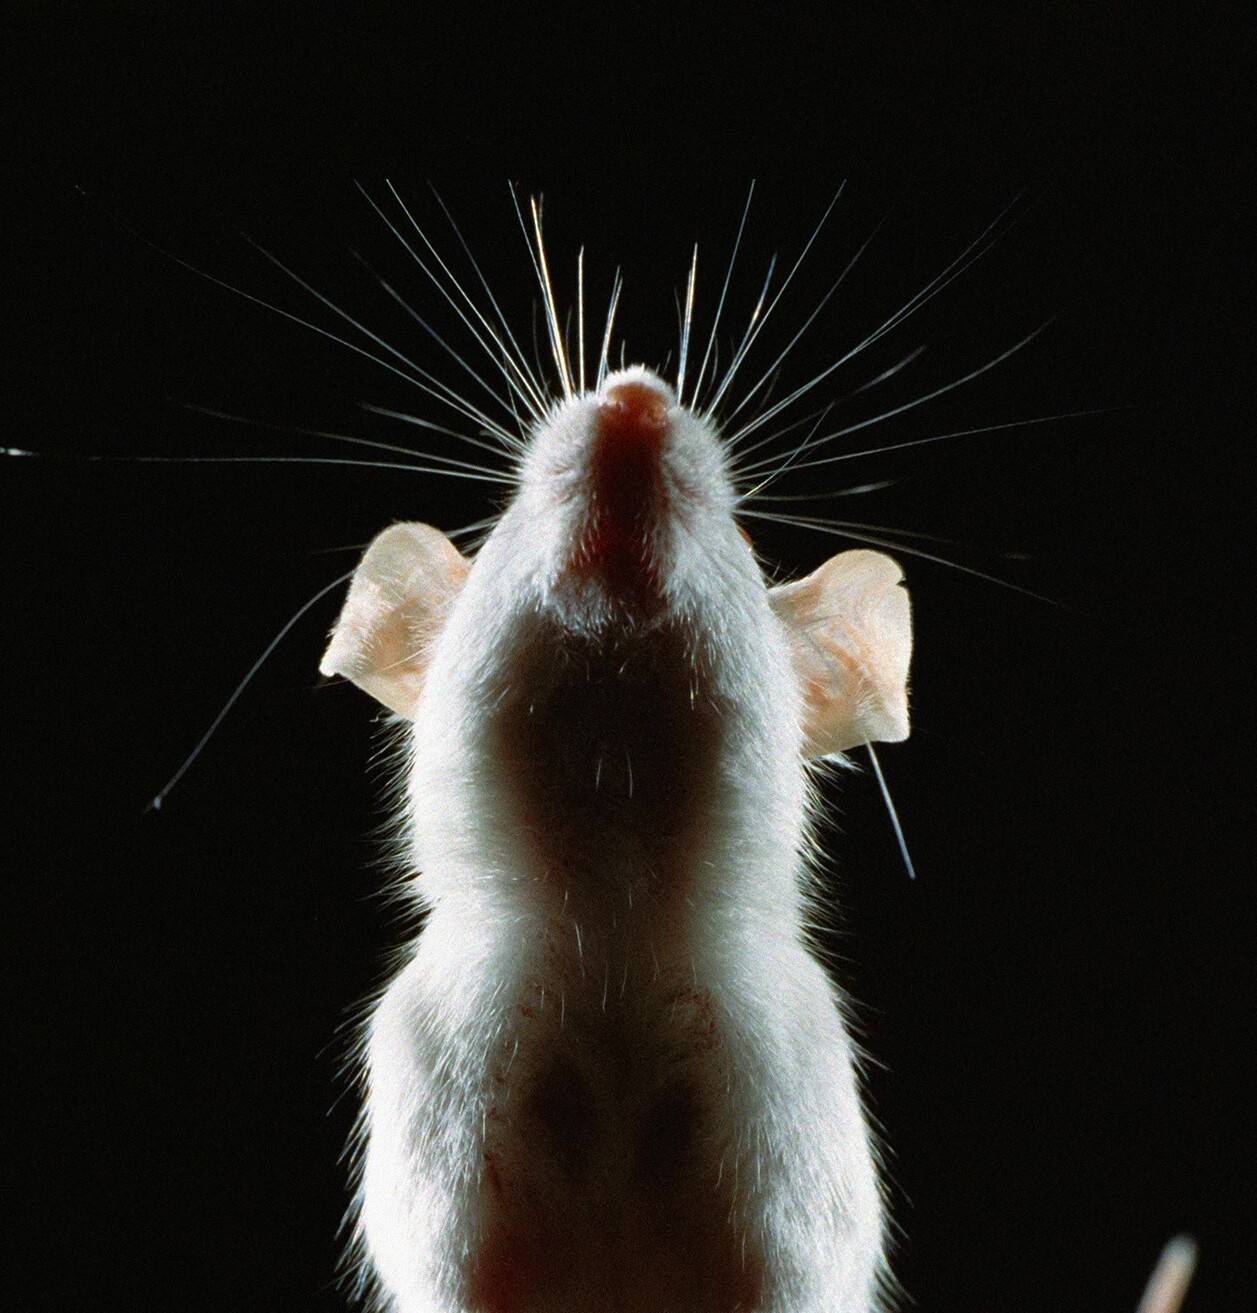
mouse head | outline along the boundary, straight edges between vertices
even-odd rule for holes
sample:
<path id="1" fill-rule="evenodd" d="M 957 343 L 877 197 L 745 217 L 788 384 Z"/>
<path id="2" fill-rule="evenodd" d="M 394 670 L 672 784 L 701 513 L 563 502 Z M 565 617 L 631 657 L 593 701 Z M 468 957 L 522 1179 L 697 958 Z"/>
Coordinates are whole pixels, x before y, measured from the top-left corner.
<path id="1" fill-rule="evenodd" d="M 712 640 L 745 681 L 755 679 L 766 653 L 787 653 L 784 667 L 797 685 L 790 705 L 801 706 L 800 747 L 807 756 L 828 756 L 867 741 L 897 741 L 907 736 L 906 680 L 911 646 L 909 604 L 898 565 L 882 554 L 861 549 L 840 554 L 798 582 L 770 588 L 735 517 L 737 498 L 719 437 L 709 420 L 679 404 L 671 388 L 649 369 L 635 367 L 610 373 L 597 391 L 576 395 L 555 406 L 535 430 L 520 463 L 518 492 L 473 560 L 463 556 L 439 530 L 423 524 L 396 524 L 373 541 L 358 569 L 320 670 L 345 676 L 403 718 L 421 719 L 430 668 L 443 646 L 459 645 L 467 662 L 475 661 L 470 647 L 499 651 L 517 641 L 521 616 L 584 637 L 612 634 L 623 642 L 666 625 L 681 626 L 701 641 Z"/>

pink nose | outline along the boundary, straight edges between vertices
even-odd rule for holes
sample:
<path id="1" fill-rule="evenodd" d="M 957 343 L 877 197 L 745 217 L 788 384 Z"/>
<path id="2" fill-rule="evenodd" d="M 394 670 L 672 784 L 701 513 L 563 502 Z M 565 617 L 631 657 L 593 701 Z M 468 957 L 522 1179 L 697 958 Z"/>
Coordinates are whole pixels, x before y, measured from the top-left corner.
<path id="1" fill-rule="evenodd" d="M 651 581 L 651 539 L 661 497 L 660 456 L 668 431 L 668 399 L 656 389 L 637 381 L 613 385 L 598 408 L 591 454 L 591 519 L 579 559 L 580 566 L 600 572 L 614 590 L 633 590 Z"/>
<path id="2" fill-rule="evenodd" d="M 631 458 L 649 460 L 656 456 L 667 430 L 667 399 L 657 390 L 639 382 L 626 382 L 612 388 L 598 410 L 598 458 L 605 453 L 612 460 L 633 454 Z"/>

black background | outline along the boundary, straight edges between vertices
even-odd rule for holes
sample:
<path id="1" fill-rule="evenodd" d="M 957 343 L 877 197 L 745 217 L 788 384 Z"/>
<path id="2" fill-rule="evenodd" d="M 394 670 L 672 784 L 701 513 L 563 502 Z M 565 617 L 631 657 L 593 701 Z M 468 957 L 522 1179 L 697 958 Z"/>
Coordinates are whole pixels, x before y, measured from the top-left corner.
<path id="1" fill-rule="evenodd" d="M 569 295 L 576 247 L 585 243 L 595 305 L 620 263 L 629 359 L 664 361 L 692 240 L 700 242 L 699 328 L 709 322 L 750 176 L 759 179 L 721 333 L 725 353 L 773 250 L 792 262 L 840 181 L 847 190 L 758 350 L 765 368 L 869 234 L 878 236 L 786 363 L 780 389 L 801 383 L 878 325 L 1016 200 L 1009 233 L 927 307 L 815 391 L 840 420 L 866 419 L 964 375 L 1051 319 L 1036 341 L 972 383 L 845 440 L 862 448 L 976 426 L 1118 405 L 1120 410 L 871 457 L 783 479 L 778 490 L 814 494 L 885 478 L 888 489 L 793 508 L 947 537 L 956 545 L 902 540 L 1056 600 L 1058 606 L 904 554 L 916 615 L 913 739 L 881 754 L 920 876 L 909 883 L 868 772 L 829 792 L 840 979 L 861 1003 L 872 1105 L 890 1145 L 899 1278 L 921 1309 L 1129 1310 L 1162 1241 L 1185 1229 L 1203 1246 L 1191 1313 L 1251 1306 L 1254 1276 L 1246 1048 L 1251 866 L 1235 840 L 1251 809 L 1230 762 L 1245 695 L 1236 651 L 1251 593 L 1239 538 L 1252 488 L 1227 421 L 1247 391 L 1219 234 L 1243 187 L 1227 128 L 1239 102 L 1223 27 L 1086 20 L 858 21 L 820 28 L 768 7 L 731 20 L 590 12 L 486 18 L 473 37 L 431 14 L 413 27 L 314 5 L 290 19 L 226 5 L 200 21 L 156 5 L 96 16 L 25 7 L 7 133 L 20 150 L 5 251 L 13 333 L 9 444 L 56 454 L 354 455 L 313 437 L 208 419 L 185 401 L 271 422 L 408 443 L 417 433 L 362 411 L 362 400 L 443 419 L 437 404 L 370 363 L 180 267 L 156 248 L 331 330 L 336 319 L 249 248 L 241 229 L 439 377 L 462 384 L 457 368 L 371 283 L 352 246 L 460 347 L 457 324 L 353 186 L 392 177 L 448 254 L 456 247 L 425 184 L 436 181 L 522 333 L 536 299 L 505 181 L 546 195 L 550 251 Z M 336 466 L 141 464 L 19 459 L 3 465 L 14 862 L 7 885 L 13 1072 L 31 1123 L 13 1122 L 10 1200 L 27 1243 L 10 1282 L 27 1308 L 330 1309 L 353 1095 L 338 1076 L 344 1025 L 401 931 L 379 898 L 380 732 L 365 698 L 314 673 L 335 595 L 296 624 L 158 815 L 143 811 L 277 628 L 392 519 L 460 526 L 493 507 L 478 485 Z M 748 524 L 774 573 L 801 574 L 847 543 L 762 521 Z M 914 365 L 857 397 L 852 391 L 922 344 Z"/>

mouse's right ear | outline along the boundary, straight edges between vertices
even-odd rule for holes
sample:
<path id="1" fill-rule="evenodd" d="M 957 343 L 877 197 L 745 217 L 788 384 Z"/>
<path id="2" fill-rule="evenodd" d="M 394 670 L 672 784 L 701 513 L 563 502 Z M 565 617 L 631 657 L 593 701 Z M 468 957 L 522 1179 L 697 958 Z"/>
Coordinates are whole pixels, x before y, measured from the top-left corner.
<path id="1" fill-rule="evenodd" d="M 426 524 L 408 523 L 391 526 L 374 539 L 353 576 L 348 596 L 319 667 L 322 675 L 343 675 L 397 714 L 413 719 L 422 688 L 430 650 L 472 565 L 440 531 Z"/>

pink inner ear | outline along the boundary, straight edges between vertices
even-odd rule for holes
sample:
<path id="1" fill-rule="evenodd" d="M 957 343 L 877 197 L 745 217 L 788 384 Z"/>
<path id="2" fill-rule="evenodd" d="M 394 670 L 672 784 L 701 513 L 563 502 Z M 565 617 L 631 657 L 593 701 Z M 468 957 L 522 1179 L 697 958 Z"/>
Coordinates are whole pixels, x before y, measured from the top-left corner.
<path id="1" fill-rule="evenodd" d="M 373 541 L 354 575 L 349 594 L 320 665 L 322 674 L 342 674 L 396 713 L 412 718 L 419 698 L 431 648 L 470 569 L 470 563 L 441 532 L 424 524 L 401 524 L 384 531 Z"/>
<path id="2" fill-rule="evenodd" d="M 861 549 L 837 555 L 804 580 L 772 589 L 769 597 L 786 630 L 803 695 L 805 750 L 813 757 L 843 751 L 865 742 L 902 740 L 908 733 L 906 682 L 911 649 L 910 604 L 897 563 L 882 554 Z"/>

